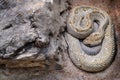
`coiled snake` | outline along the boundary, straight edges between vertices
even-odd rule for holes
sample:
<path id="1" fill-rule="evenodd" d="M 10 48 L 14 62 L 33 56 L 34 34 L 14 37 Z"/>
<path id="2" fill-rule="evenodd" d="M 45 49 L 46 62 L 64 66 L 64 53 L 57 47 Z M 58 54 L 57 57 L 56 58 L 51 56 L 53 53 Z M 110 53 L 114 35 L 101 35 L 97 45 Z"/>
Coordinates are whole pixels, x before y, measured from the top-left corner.
<path id="1" fill-rule="evenodd" d="M 69 16 L 67 23 L 67 29 L 68 33 L 65 34 L 65 37 L 69 47 L 68 49 L 69 53 L 69 55 L 73 63 L 79 68 L 83 70 L 91 72 L 95 72 L 103 70 L 110 65 L 114 55 L 114 50 L 115 46 L 114 41 L 114 29 L 110 18 L 108 14 L 104 11 L 95 7 L 89 6 L 78 6 L 74 8 L 73 8 L 70 13 Z"/>

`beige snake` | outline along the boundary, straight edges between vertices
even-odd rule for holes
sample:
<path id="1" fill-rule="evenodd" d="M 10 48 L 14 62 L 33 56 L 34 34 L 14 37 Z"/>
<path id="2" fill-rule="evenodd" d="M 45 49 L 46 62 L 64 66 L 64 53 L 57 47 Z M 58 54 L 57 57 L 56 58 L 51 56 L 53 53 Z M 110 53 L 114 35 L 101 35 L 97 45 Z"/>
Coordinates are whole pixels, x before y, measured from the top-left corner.
<path id="1" fill-rule="evenodd" d="M 68 33 L 65 34 L 65 37 L 69 47 L 68 49 L 70 57 L 73 63 L 79 68 L 83 70 L 91 72 L 95 72 L 103 70 L 111 64 L 112 59 L 114 55 L 114 50 L 115 46 L 114 41 L 114 32 L 111 20 L 108 14 L 104 11 L 95 7 L 89 6 L 78 6 L 72 9 L 68 19 L 67 25 L 67 29 Z M 99 27 L 95 30 L 94 31 L 95 26 L 94 28 L 95 25 L 92 24 L 97 23 Z"/>

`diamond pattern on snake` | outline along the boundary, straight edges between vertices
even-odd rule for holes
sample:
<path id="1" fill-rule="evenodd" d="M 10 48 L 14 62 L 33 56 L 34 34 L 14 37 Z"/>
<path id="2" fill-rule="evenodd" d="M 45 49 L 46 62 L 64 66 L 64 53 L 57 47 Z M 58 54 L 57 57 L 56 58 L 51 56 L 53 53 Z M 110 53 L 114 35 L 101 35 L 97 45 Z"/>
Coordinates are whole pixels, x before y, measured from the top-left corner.
<path id="1" fill-rule="evenodd" d="M 65 34 L 65 38 L 69 47 L 68 49 L 69 53 L 69 55 L 72 61 L 76 67 L 85 71 L 92 72 L 96 72 L 104 70 L 110 65 L 114 56 L 115 49 L 114 36 L 114 28 L 112 23 L 111 20 L 110 16 L 104 11 L 98 8 L 91 6 L 87 6 L 83 5 L 85 6 L 77 6 L 72 9 L 69 15 L 67 23 L 67 31 Z"/>

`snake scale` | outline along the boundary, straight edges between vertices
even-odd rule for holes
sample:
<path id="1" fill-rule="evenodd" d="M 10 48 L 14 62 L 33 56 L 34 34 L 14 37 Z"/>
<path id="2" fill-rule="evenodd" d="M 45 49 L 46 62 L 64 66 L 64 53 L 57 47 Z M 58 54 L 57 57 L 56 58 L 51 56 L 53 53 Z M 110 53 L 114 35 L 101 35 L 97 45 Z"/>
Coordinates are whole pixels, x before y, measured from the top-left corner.
<path id="1" fill-rule="evenodd" d="M 96 72 L 101 71 L 107 68 L 111 63 L 114 56 L 115 45 L 114 38 L 114 28 L 112 24 L 111 20 L 108 14 L 104 11 L 98 8 L 90 6 L 85 6 L 85 5 L 83 6 L 77 6 L 71 10 L 71 11 L 68 18 L 67 23 L 67 29 L 68 33 L 65 33 L 65 38 L 69 47 L 68 46 L 69 55 L 71 59 L 74 64 L 75 65 L 80 69 L 90 72 Z"/>

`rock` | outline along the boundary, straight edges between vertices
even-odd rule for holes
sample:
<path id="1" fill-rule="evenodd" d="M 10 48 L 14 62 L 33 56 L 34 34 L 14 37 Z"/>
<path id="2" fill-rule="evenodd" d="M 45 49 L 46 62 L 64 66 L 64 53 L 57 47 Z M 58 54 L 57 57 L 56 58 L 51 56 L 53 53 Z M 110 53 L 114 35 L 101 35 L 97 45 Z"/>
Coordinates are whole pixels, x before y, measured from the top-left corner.
<path id="1" fill-rule="evenodd" d="M 59 12 L 59 9 L 56 8 L 56 6 L 54 6 L 53 2 L 41 0 L 32 0 L 28 1 L 20 0 L 22 1 L 16 0 L 12 2 L 12 0 L 2 0 L 0 6 L 0 29 L 0 64 L 4 64 L 7 68 L 12 67 L 12 68 L 27 67 L 36 67 L 43 65 L 47 65 L 45 64 L 39 64 L 38 61 L 43 62 L 47 61 L 46 57 L 50 58 L 50 59 L 54 60 L 54 55 L 56 55 L 61 42 L 60 37 L 58 37 L 59 33 L 60 33 L 61 25 L 62 25 L 60 19 L 58 12 Z M 41 58 L 43 56 L 46 58 Z M 34 65 L 33 66 L 33 62 L 35 62 Z M 15 5 L 17 6 L 13 6 L 13 4 Z M 36 61 L 38 62 L 36 63 L 35 61 Z"/>

